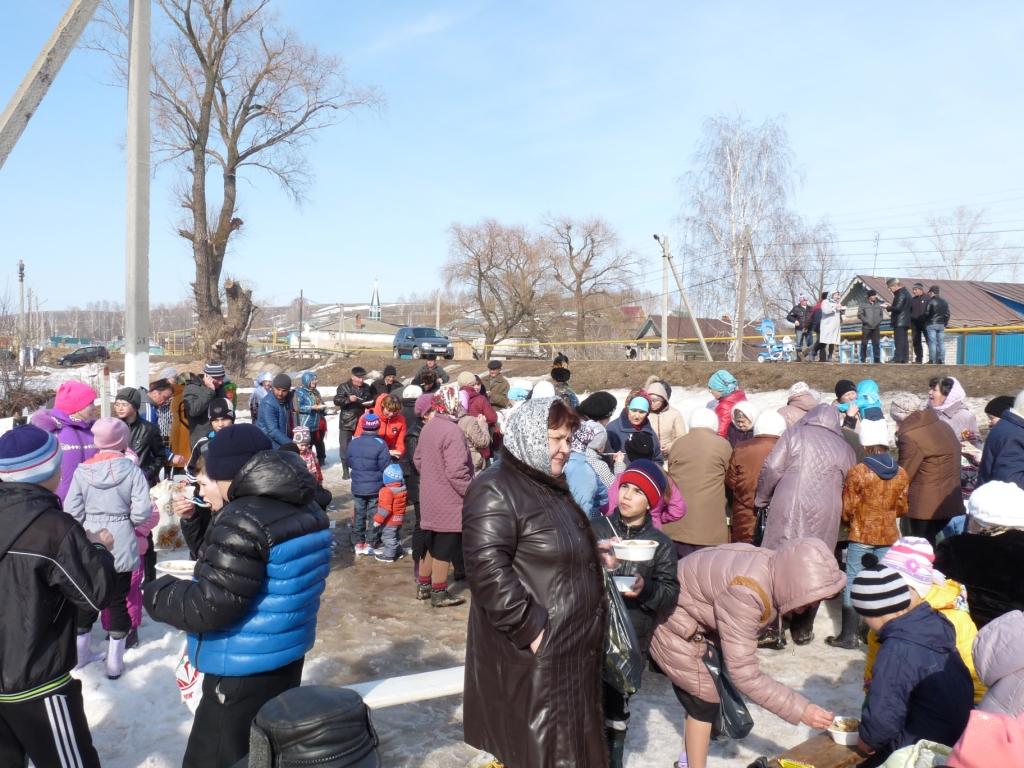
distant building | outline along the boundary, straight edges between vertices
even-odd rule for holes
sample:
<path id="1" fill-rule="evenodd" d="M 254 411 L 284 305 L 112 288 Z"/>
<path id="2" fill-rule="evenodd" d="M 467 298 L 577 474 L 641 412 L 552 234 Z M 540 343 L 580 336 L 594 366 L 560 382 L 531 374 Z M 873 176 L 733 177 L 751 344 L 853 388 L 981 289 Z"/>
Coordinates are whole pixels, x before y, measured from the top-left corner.
<path id="1" fill-rule="evenodd" d="M 687 358 L 703 358 L 703 351 L 697 338 L 697 333 L 693 318 L 670 314 L 666 330 L 670 359 Z M 701 318 L 696 320 L 714 359 L 723 360 L 734 337 L 730 318 L 726 316 L 721 319 Z M 660 346 L 662 315 L 650 315 L 635 337 L 639 356 L 651 359 L 646 350 L 654 348 L 653 356 L 660 355 Z M 756 360 L 760 335 L 756 322 L 748 321 L 743 332 L 743 336 L 756 336 L 759 340 L 749 339 L 743 343 L 743 359 Z"/>
<path id="2" fill-rule="evenodd" d="M 375 278 L 373 295 L 371 301 L 369 311 L 369 319 L 373 321 L 381 321 L 382 317 L 381 310 L 381 305 L 379 296 L 377 280 Z"/>

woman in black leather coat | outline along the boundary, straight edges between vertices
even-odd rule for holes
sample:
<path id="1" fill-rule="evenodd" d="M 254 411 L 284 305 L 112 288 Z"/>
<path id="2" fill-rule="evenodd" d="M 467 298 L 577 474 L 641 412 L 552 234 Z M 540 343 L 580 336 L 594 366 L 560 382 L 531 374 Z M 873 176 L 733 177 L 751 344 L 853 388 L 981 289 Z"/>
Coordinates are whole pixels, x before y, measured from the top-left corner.
<path id="1" fill-rule="evenodd" d="M 601 704 L 601 676 L 606 615 L 604 578 L 595 535 L 585 514 L 575 503 L 562 474 L 569 453 L 568 440 L 580 419 L 559 398 L 538 398 L 524 403 L 509 418 L 501 460 L 478 476 L 469 488 L 463 507 L 463 543 L 468 580 L 473 596 L 468 628 L 464 706 L 464 738 L 467 743 L 494 754 L 507 768 L 590 768 L 607 764 Z"/>

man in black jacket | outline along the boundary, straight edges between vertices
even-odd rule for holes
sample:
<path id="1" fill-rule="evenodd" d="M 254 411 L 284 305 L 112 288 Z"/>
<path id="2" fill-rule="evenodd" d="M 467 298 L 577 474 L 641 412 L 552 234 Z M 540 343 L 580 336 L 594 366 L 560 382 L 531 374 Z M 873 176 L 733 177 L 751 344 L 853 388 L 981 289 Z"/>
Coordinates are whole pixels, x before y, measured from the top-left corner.
<path id="1" fill-rule="evenodd" d="M 793 307 L 786 317 L 786 320 L 794 325 L 796 338 L 795 349 L 798 355 L 802 352 L 804 345 L 811 346 L 813 342 L 809 329 L 809 321 L 811 313 L 808 297 L 804 293 L 800 293 L 798 297 L 798 301 L 797 305 Z"/>
<path id="2" fill-rule="evenodd" d="M 216 362 L 207 362 L 204 367 L 204 376 L 200 379 L 195 377 L 185 386 L 183 397 L 185 413 L 189 425 L 190 445 L 194 446 L 198 439 L 209 432 L 208 406 L 215 397 L 226 397 L 227 395 L 223 385 L 226 377 L 226 372 L 223 364 Z"/>
<path id="3" fill-rule="evenodd" d="M 349 381 L 342 384 L 338 387 L 334 399 L 334 404 L 340 408 L 339 419 L 339 442 L 340 458 L 343 468 L 343 479 L 350 480 L 350 470 L 346 461 L 346 454 L 347 448 L 353 437 L 360 418 L 373 403 L 375 397 L 372 388 L 363 382 L 367 372 L 362 366 L 356 366 L 351 369 Z"/>
<path id="4" fill-rule="evenodd" d="M 145 474 L 151 488 L 160 481 L 160 473 L 167 462 L 167 453 L 157 425 L 140 417 L 142 395 L 139 389 L 131 387 L 124 387 L 117 392 L 114 407 L 116 416 L 129 426 L 129 446 L 139 459 L 139 465 Z"/>
<path id="5" fill-rule="evenodd" d="M 436 355 L 430 354 L 426 354 L 423 358 L 426 362 L 419 370 L 416 375 L 412 380 L 411 383 L 422 387 L 422 382 L 421 377 L 424 372 L 429 371 L 435 375 L 435 380 L 443 384 L 449 384 L 450 378 L 444 368 L 437 365 L 436 360 Z"/>
<path id="6" fill-rule="evenodd" d="M 383 369 L 382 377 L 373 383 L 372 388 L 373 392 L 376 397 L 382 394 L 389 394 L 396 390 L 401 390 L 404 386 L 397 378 L 397 371 L 394 365 L 389 364 Z"/>
<path id="7" fill-rule="evenodd" d="M 858 310 L 858 318 L 862 324 L 862 334 L 860 352 L 861 362 L 867 362 L 867 344 L 872 343 L 874 363 L 880 363 L 880 328 L 883 318 L 883 307 L 878 301 L 876 290 L 868 290 L 866 301 L 860 302 Z"/>
<path id="8" fill-rule="evenodd" d="M 91 534 L 62 509 L 55 491 L 61 479 L 61 449 L 54 436 L 31 425 L 20 426 L 0 437 L 0 591 L 5 597 L 0 603 L 0 766 L 24 766 L 28 756 L 38 768 L 99 768 L 100 761 L 92 742 L 84 709 L 81 682 L 69 674 L 79 658 L 90 660 L 91 635 L 76 636 L 76 611 L 99 611 L 107 606 L 114 590 L 115 568 L 111 553 L 113 538 L 105 529 Z"/>
<path id="9" fill-rule="evenodd" d="M 948 304 L 940 295 L 940 290 L 938 286 L 933 285 L 929 289 L 924 321 L 928 344 L 930 364 L 944 364 L 945 350 L 945 329 L 950 319 L 950 313 Z"/>
<path id="10" fill-rule="evenodd" d="M 898 278 L 893 278 L 887 281 L 887 286 L 893 293 L 893 298 L 891 302 L 884 305 L 890 312 L 890 321 L 893 332 L 895 350 L 892 362 L 905 364 L 909 362 L 908 347 L 908 330 L 911 325 L 911 296 L 907 289 L 902 287 Z"/>
<path id="11" fill-rule="evenodd" d="M 925 313 L 929 297 L 925 295 L 923 284 L 915 283 L 911 290 L 911 324 L 912 346 L 915 358 L 914 364 L 923 364 L 923 340 L 925 336 Z"/>

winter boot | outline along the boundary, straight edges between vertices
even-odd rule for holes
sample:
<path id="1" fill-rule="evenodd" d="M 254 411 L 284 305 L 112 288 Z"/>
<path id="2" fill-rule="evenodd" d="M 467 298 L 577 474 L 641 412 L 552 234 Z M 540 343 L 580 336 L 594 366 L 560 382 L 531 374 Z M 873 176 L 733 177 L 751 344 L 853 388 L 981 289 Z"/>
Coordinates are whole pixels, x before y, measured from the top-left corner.
<path id="1" fill-rule="evenodd" d="M 810 644 L 814 639 L 813 628 L 818 606 L 809 606 L 801 613 L 794 613 L 790 622 L 790 635 L 795 645 L 802 646 Z"/>
<path id="2" fill-rule="evenodd" d="M 342 462 L 343 470 L 343 480 L 350 480 L 350 471 L 346 462 Z"/>
<path id="3" fill-rule="evenodd" d="M 134 627 L 127 633 L 125 648 L 127 650 L 137 647 L 139 644 L 138 631 L 138 627 Z"/>
<path id="4" fill-rule="evenodd" d="M 626 731 L 606 727 L 605 730 L 606 743 L 609 756 L 609 768 L 623 768 L 624 750 L 626 735 Z"/>
<path id="5" fill-rule="evenodd" d="M 106 659 L 106 668 L 108 679 L 118 679 L 124 671 L 124 656 L 126 641 L 126 637 L 116 639 L 111 637 L 109 641 L 109 647 Z"/>
<path id="6" fill-rule="evenodd" d="M 431 599 L 431 585 L 428 583 L 417 583 L 416 599 L 422 601 Z"/>
<path id="7" fill-rule="evenodd" d="M 100 661 L 106 658 L 106 653 L 102 652 L 93 653 L 91 650 L 91 633 L 77 634 L 77 654 L 78 662 L 74 668 L 77 670 L 95 661 Z"/>
<path id="8" fill-rule="evenodd" d="M 857 637 L 864 645 L 868 644 L 868 641 L 870 629 L 864 620 L 859 618 L 859 625 L 857 631 Z"/>
<path id="9" fill-rule="evenodd" d="M 842 626 L 840 635 L 827 637 L 824 642 L 829 646 L 847 649 L 855 649 L 860 645 L 856 634 L 859 622 L 859 616 L 853 607 L 842 606 Z"/>
<path id="10" fill-rule="evenodd" d="M 431 606 L 435 608 L 461 605 L 465 602 L 465 598 L 451 595 L 445 587 L 444 589 L 432 589 L 430 594 Z"/>

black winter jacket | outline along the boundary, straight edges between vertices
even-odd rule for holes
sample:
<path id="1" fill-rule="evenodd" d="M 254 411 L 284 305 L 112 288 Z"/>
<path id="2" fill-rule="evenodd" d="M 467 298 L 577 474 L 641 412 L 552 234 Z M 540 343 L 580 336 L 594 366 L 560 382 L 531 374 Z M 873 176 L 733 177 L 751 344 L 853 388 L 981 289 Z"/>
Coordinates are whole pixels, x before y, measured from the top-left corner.
<path id="1" fill-rule="evenodd" d="M 368 410 L 362 403 L 372 401 L 376 398 L 370 385 L 365 383 L 358 387 L 350 380 L 338 386 L 333 402 L 340 408 L 339 419 L 339 430 L 352 432 L 356 430 L 360 417 Z M 353 402 L 350 398 L 353 394 L 357 399 Z"/>
<path id="2" fill-rule="evenodd" d="M 413 461 L 422 428 L 422 422 L 409 405 L 414 400 L 403 400 L 403 408 L 402 413 L 407 422 L 407 430 L 405 440 L 406 450 L 399 462 L 403 471 L 407 492 L 407 504 L 419 504 L 420 476 Z"/>
<path id="3" fill-rule="evenodd" d="M 925 322 L 925 315 L 929 298 L 925 293 L 920 296 L 912 296 L 911 301 L 911 320 L 913 325 L 923 327 Z"/>
<path id="4" fill-rule="evenodd" d="M 0 602 L 0 702 L 29 699 L 52 690 L 51 684 L 60 684 L 77 662 L 76 635 L 76 610 L 99 611 L 108 605 L 114 588 L 115 568 L 113 557 L 105 548 L 88 540 L 84 528 L 69 515 L 63 512 L 57 496 L 38 485 L 26 483 L 0 483 L 0 589 L 5 597 Z"/>
<path id="5" fill-rule="evenodd" d="M 807 329 L 807 320 L 812 311 L 810 307 L 798 304 L 791 309 L 786 318 L 787 321 L 802 330 Z"/>
<path id="6" fill-rule="evenodd" d="M 973 684 L 971 676 L 957 649 L 956 632 L 952 624 L 926 602 L 908 613 L 885 624 L 879 635 L 881 646 L 875 660 L 860 729 L 860 737 L 875 750 L 889 748 L 896 750 L 924 739 L 947 745 L 956 743 L 965 730 L 973 705 Z"/>
<path id="7" fill-rule="evenodd" d="M 1024 609 L 1024 581 L 1021 577 L 1021 564 L 1024 560 L 1024 530 L 1008 530 L 997 535 L 965 533 L 945 538 L 935 549 L 935 569 L 966 587 L 970 616 L 979 629 L 1005 613 Z"/>
<path id="8" fill-rule="evenodd" d="M 195 445 L 199 438 L 209 433 L 209 425 L 210 421 L 208 411 L 210 402 L 215 398 L 220 397 L 226 398 L 226 391 L 222 385 L 215 390 L 205 386 L 202 377 L 193 376 L 192 380 L 185 386 L 183 394 L 183 405 L 186 417 L 188 421 L 191 445 Z"/>
<path id="9" fill-rule="evenodd" d="M 230 627 L 248 612 L 264 581 L 271 548 L 304 535 L 330 528 L 327 515 L 314 501 L 316 481 L 299 455 L 286 451 L 265 451 L 254 456 L 237 475 L 228 490 L 229 502 L 220 512 L 203 514 L 182 528 L 191 551 L 199 534 L 203 538 L 196 550 L 198 561 L 194 570 L 195 581 L 184 581 L 171 576 L 162 577 L 145 585 L 144 604 L 149 615 L 155 620 L 192 633 L 204 633 Z"/>
<path id="10" fill-rule="evenodd" d="M 678 557 L 675 545 L 670 537 L 654 526 L 651 515 L 647 515 L 642 525 L 635 527 L 626 526 L 617 507 L 611 516 L 597 519 L 593 522 L 598 539 L 608 538 L 607 533 L 609 526 L 616 536 L 624 540 L 642 539 L 656 541 L 658 546 L 653 560 L 644 562 L 620 561 L 615 571 L 615 576 L 630 576 L 638 574 L 644 579 L 644 588 L 637 598 L 622 596 L 630 619 L 642 649 L 646 650 L 658 614 L 672 611 L 676 605 L 680 589 L 677 569 Z"/>
<path id="11" fill-rule="evenodd" d="M 940 324 L 944 326 L 948 325 L 950 318 L 950 313 L 948 303 L 940 296 L 933 296 L 927 303 L 924 318 L 924 325 L 933 325 Z"/>
<path id="12" fill-rule="evenodd" d="M 129 447 L 139 457 L 140 465 L 151 487 L 155 486 L 159 480 L 160 472 L 167 463 L 168 458 L 167 451 L 157 425 L 138 416 L 129 426 Z"/>
<path id="13" fill-rule="evenodd" d="M 901 287 L 894 295 L 889 307 L 891 328 L 897 328 L 902 327 L 909 328 L 911 325 L 911 293 L 905 288 Z"/>
<path id="14" fill-rule="evenodd" d="M 433 369 L 439 386 L 450 382 L 449 374 L 439 364 Z M 421 377 L 424 372 L 430 370 L 425 363 L 419 370 L 414 378 L 412 379 L 411 384 L 418 386 L 422 386 L 422 382 Z"/>
<path id="15" fill-rule="evenodd" d="M 388 385 L 383 377 L 374 382 L 371 387 L 375 397 L 379 397 L 382 394 L 390 394 L 395 391 L 404 389 L 404 386 L 397 377 L 392 384 Z"/>

